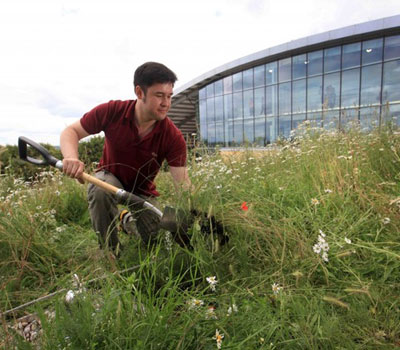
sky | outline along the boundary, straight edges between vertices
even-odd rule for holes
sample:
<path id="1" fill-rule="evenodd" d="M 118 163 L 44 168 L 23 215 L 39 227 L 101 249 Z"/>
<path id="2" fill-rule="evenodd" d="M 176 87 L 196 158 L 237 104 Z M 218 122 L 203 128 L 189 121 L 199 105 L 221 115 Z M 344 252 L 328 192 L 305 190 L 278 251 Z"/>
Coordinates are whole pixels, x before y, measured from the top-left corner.
<path id="1" fill-rule="evenodd" d="M 170 0 L 1 0 L 0 8 L 0 145 L 16 144 L 19 136 L 27 136 L 35 141 L 58 145 L 61 131 L 98 104 L 117 99 L 123 100 L 135 98 L 132 81 L 135 68 L 147 61 L 156 61 L 165 64 L 176 73 L 179 79 L 175 87 L 181 86 L 201 75 L 226 63 L 268 48 L 307 36 L 359 23 L 400 14 L 400 0 Z"/>

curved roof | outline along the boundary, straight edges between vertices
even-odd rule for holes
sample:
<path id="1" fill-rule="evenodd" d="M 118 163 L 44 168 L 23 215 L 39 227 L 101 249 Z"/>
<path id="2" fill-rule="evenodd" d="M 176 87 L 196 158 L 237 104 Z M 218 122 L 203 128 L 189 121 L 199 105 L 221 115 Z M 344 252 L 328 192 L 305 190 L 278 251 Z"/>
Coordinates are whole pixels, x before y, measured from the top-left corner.
<path id="1" fill-rule="evenodd" d="M 349 26 L 337 29 L 295 40 L 254 53 L 235 60 L 218 67 L 198 77 L 176 89 L 172 100 L 172 104 L 168 115 L 174 122 L 179 129 L 185 134 L 197 133 L 196 116 L 196 111 L 198 103 L 198 90 L 208 84 L 214 81 L 243 70 L 272 61 L 286 57 L 341 44 L 370 39 L 384 35 L 396 34 L 400 33 L 400 15 L 393 16 L 362 23 Z"/>

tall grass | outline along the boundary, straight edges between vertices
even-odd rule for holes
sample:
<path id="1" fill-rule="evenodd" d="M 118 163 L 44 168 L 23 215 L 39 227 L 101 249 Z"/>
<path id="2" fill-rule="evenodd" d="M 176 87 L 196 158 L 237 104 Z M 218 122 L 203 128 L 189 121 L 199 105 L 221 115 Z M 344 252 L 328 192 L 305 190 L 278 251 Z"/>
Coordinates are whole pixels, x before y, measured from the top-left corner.
<path id="1" fill-rule="evenodd" d="M 175 195 L 168 174 L 160 174 L 157 181 L 165 205 L 198 210 L 214 216 L 222 223 L 231 241 L 222 247 L 212 236 L 203 236 L 197 219 L 189 231 L 194 250 L 184 249 L 171 243 L 166 232 L 160 232 L 158 244 L 150 248 L 128 237 L 121 237 L 126 248 L 117 262 L 98 251 L 96 235 L 91 230 L 86 207 L 85 187 L 56 173 L 47 173 L 28 183 L 22 183 L 10 173 L 1 179 L 0 244 L 0 308 L 6 310 L 61 288 L 74 289 L 72 274 L 77 274 L 83 282 L 100 278 L 85 285 L 85 290 L 70 303 L 65 303 L 65 293 L 29 307 L 25 312 L 37 312 L 42 319 L 43 333 L 35 344 L 30 344 L 4 326 L 2 335 L 5 348 L 78 349 L 215 349 L 219 345 L 223 349 L 387 349 L 400 345 L 400 245 L 399 234 L 400 212 L 400 133 L 389 129 L 366 134 L 353 130 L 345 134 L 320 131 L 305 126 L 292 142 L 261 152 L 247 150 L 230 157 L 205 153 L 190 160 L 189 168 L 194 189 L 191 194 Z M 46 317 L 43 310 L 55 310 L 55 319 Z M 214 338 L 217 330 L 225 336 L 219 344 Z M 206 278 L 216 277 L 215 291 Z M 3 317 L 3 325 L 13 320 L 11 316 Z M 134 266 L 130 272 L 114 273 Z M 22 311 L 14 313 L 15 318 L 22 315 Z"/>

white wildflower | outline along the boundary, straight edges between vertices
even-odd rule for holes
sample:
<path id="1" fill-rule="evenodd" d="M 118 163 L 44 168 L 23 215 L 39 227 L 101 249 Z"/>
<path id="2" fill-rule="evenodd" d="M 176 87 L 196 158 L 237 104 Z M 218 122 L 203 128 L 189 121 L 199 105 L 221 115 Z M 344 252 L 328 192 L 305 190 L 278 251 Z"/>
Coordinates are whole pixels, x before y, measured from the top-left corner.
<path id="1" fill-rule="evenodd" d="M 220 349 L 221 349 L 222 345 L 222 339 L 224 338 L 224 334 L 221 334 L 217 328 L 216 331 L 214 338 L 213 336 L 214 341 L 215 339 L 217 343 L 217 348 Z"/>
<path id="2" fill-rule="evenodd" d="M 384 217 L 386 218 L 382 219 L 382 223 L 385 225 L 389 224 L 391 221 L 392 220 L 388 217 Z"/>
<path id="3" fill-rule="evenodd" d="M 217 281 L 216 276 L 210 276 L 212 277 L 207 277 L 206 280 L 209 284 L 212 291 L 215 291 L 216 290 L 216 286 L 218 282 L 218 279 Z"/>
<path id="4" fill-rule="evenodd" d="M 282 289 L 281 285 L 280 287 L 279 284 L 275 283 L 273 283 L 272 286 L 272 290 L 275 295 L 279 294 L 279 293 Z"/>
<path id="5" fill-rule="evenodd" d="M 197 309 L 205 304 L 204 303 L 203 301 L 199 299 L 194 298 L 189 301 L 188 300 L 189 308 L 190 309 Z"/>
<path id="6" fill-rule="evenodd" d="M 345 237 L 344 239 L 347 244 L 351 244 L 352 242 L 349 238 Z"/>
<path id="7" fill-rule="evenodd" d="M 238 312 L 238 306 L 237 308 L 236 304 L 231 304 L 233 305 L 229 307 L 227 312 L 227 316 L 231 315 L 234 311 L 235 313 Z"/>
<path id="8" fill-rule="evenodd" d="M 74 291 L 70 290 L 69 290 L 66 295 L 65 298 L 65 299 L 67 303 L 71 303 L 73 300 L 75 296 L 75 295 Z"/>
<path id="9" fill-rule="evenodd" d="M 332 193 L 332 190 L 330 189 L 325 189 L 324 192 L 328 194 Z"/>

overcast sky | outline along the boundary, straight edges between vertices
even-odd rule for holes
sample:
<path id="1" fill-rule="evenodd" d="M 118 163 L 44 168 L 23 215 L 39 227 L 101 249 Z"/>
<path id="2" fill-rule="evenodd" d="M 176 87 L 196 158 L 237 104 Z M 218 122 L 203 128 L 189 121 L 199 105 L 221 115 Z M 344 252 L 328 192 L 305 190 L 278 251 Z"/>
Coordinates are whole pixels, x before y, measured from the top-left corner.
<path id="1" fill-rule="evenodd" d="M 18 136 L 27 136 L 38 142 L 46 142 L 59 145 L 59 135 L 64 127 L 79 119 L 83 114 L 98 104 L 114 99 L 135 99 L 132 82 L 135 68 L 146 61 L 158 61 L 170 67 L 179 76 L 176 88 L 223 64 L 258 51 L 296 39 L 349 25 L 400 14 L 400 0 L 161 0 L 1 0 L 0 8 L 0 145 L 17 143 Z"/>

